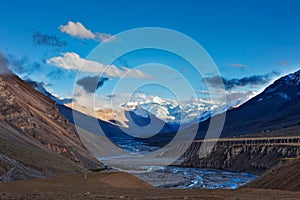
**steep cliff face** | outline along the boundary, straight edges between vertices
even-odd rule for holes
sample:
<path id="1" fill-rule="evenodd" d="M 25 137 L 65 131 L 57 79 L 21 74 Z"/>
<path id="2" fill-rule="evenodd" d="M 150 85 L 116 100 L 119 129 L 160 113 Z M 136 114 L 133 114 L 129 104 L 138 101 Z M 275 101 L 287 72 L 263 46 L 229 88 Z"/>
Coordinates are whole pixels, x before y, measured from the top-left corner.
<path id="1" fill-rule="evenodd" d="M 192 156 L 190 156 L 183 162 L 182 166 L 188 167 L 211 168 L 245 172 L 262 173 L 276 165 L 280 163 L 281 159 L 294 157 L 300 155 L 300 146 L 279 145 L 265 144 L 257 145 L 240 145 L 226 146 L 216 145 L 213 149 L 211 153 L 207 156 L 203 158 L 199 158 L 196 152 L 192 153 Z"/>
<path id="2" fill-rule="evenodd" d="M 260 174 L 273 167 L 278 165 L 282 159 L 296 157 L 300 155 L 300 137 L 293 136 L 291 137 L 256 138 L 232 138 L 216 140 L 200 141 L 194 141 L 185 153 L 179 160 L 181 161 L 181 166 L 188 167 L 209 168 L 245 172 L 251 172 Z M 208 155 L 202 156 L 201 152 L 203 146 L 208 146 L 215 143 Z M 163 156 L 170 156 L 184 146 L 178 145 L 164 154 Z"/>
<path id="3" fill-rule="evenodd" d="M 85 148 L 82 144 L 77 134 L 74 126 L 62 115 L 60 113 L 54 102 L 47 97 L 35 91 L 33 87 L 29 85 L 13 74 L 9 70 L 5 70 L 5 73 L 0 74 L 0 137 L 1 141 L 8 142 L 19 145 L 21 153 L 23 145 L 33 148 L 32 151 L 38 149 L 50 154 L 53 156 L 53 152 L 61 156 L 66 160 L 70 161 L 78 168 L 92 168 L 90 169 L 103 168 L 102 164 L 97 161 Z M 6 153 L 11 151 L 10 150 L 1 148 L 2 160 L 0 161 L 6 160 L 7 166 L 11 165 L 8 161 L 13 158 Z M 2 173 L 7 167 L 2 167 Z M 48 163 L 54 165 L 57 163 Z M 39 165 L 36 163 L 35 167 Z"/>

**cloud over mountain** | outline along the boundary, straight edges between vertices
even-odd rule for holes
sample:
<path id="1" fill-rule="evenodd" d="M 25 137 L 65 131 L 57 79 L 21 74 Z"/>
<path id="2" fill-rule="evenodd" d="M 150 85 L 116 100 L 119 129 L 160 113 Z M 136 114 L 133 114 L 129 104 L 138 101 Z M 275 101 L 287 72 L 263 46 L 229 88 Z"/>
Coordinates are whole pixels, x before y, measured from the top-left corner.
<path id="1" fill-rule="evenodd" d="M 9 69 L 10 70 L 11 70 L 15 73 L 16 73 L 20 76 L 27 76 L 27 75 L 35 72 L 41 69 L 41 65 L 39 62 L 35 61 L 31 61 L 28 57 L 24 56 L 20 58 L 19 58 L 12 54 L 6 54 L 0 51 L 0 60 L 1 70 L 2 74 L 5 67 L 8 74 Z"/>
<path id="2" fill-rule="evenodd" d="M 97 76 L 87 76 L 82 78 L 77 81 L 77 84 L 83 87 L 87 92 L 91 93 L 95 92 L 98 88 L 103 86 L 105 82 L 109 80 L 107 77 L 104 77 L 100 78 Z"/>
<path id="3" fill-rule="evenodd" d="M 9 70 L 7 69 L 8 63 L 8 61 L 4 54 L 0 51 L 0 75 L 3 74 L 9 73 Z"/>
<path id="4" fill-rule="evenodd" d="M 279 75 L 280 73 L 277 71 L 272 71 L 272 72 L 262 75 L 256 75 L 245 77 L 238 79 L 237 78 L 231 79 L 222 78 L 225 88 L 229 90 L 237 87 L 248 86 L 254 86 L 266 84 L 273 80 L 274 78 L 274 77 Z M 219 77 L 214 76 L 212 77 L 208 77 L 204 80 L 217 87 L 218 87 L 219 82 L 216 81 L 219 80 Z"/>
<path id="5" fill-rule="evenodd" d="M 148 76 L 141 71 L 136 69 L 132 69 L 122 66 L 124 67 L 119 68 L 114 65 L 105 65 L 101 63 L 94 61 L 89 60 L 82 58 L 77 54 L 73 52 L 66 52 L 68 53 L 63 53 L 62 56 L 54 57 L 47 60 L 47 64 L 56 66 L 64 69 L 71 70 L 81 70 L 82 72 L 86 72 L 102 74 L 102 73 L 107 76 L 112 78 L 131 77 L 135 78 L 140 79 L 148 78 Z"/>

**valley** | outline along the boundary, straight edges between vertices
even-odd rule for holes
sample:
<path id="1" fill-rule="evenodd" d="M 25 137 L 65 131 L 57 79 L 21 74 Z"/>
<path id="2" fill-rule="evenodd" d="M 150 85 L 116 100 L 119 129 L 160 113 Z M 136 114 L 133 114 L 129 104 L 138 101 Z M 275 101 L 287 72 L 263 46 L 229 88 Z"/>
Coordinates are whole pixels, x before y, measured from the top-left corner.
<path id="1" fill-rule="evenodd" d="M 39 1 L 28 0 L 24 1 L 1 1 L 0 8 L 0 200 L 76 200 L 93 199 L 172 200 L 300 200 L 300 25 L 300 1 L 264 1 L 258 0 L 244 1 L 230 0 L 226 1 L 142 0 L 101 0 L 67 1 L 50 0 Z"/>
<path id="2" fill-rule="evenodd" d="M 29 198 L 33 195 L 38 198 L 49 198 L 53 195 L 59 198 L 65 198 L 66 193 L 60 195 L 52 190 L 54 181 L 64 183 L 59 177 L 65 177 L 66 181 L 73 180 L 65 189 L 61 187 L 64 191 L 70 190 L 81 181 L 81 177 L 88 171 L 102 171 L 108 168 L 108 172 L 102 172 L 92 175 L 94 183 L 101 183 L 100 190 L 112 194 L 120 194 L 117 188 L 130 187 L 135 188 L 121 192 L 130 198 L 136 196 L 136 187 L 141 184 L 136 177 L 152 184 L 152 187 L 143 182 L 141 189 L 156 195 L 171 195 L 164 190 L 156 188 L 171 188 L 176 193 L 177 189 L 216 189 L 220 188 L 227 189 L 242 188 L 234 191 L 236 196 L 241 191 L 252 191 L 254 196 L 259 194 L 259 190 L 245 188 L 276 189 L 283 189 L 295 192 L 299 191 L 300 175 L 294 166 L 298 165 L 300 153 L 299 116 L 297 112 L 299 94 L 292 86 L 292 91 L 284 90 L 291 96 L 288 100 L 280 95 L 270 95 L 266 97 L 270 90 L 277 91 L 276 83 L 282 84 L 280 80 L 276 82 L 259 95 L 238 107 L 227 111 L 227 116 L 221 138 L 215 138 L 203 139 L 210 120 L 214 117 L 218 118 L 221 114 L 202 119 L 199 124 L 187 125 L 179 130 L 177 125 L 166 123 L 157 116 L 145 110 L 137 110 L 133 108 L 125 112 L 116 112 L 112 110 L 97 111 L 95 119 L 92 111 L 79 106 L 73 107 L 69 105 L 56 105 L 54 101 L 36 91 L 16 76 L 9 72 L 6 76 L 2 75 L 0 85 L 1 94 L 0 149 L 0 180 L 10 184 L 0 183 L 1 191 L 5 191 L 1 197 L 6 198 L 18 198 L 24 195 Z M 130 156 L 110 157 L 100 157 L 90 154 L 89 150 L 94 153 L 100 150 L 108 151 L 96 141 L 107 137 L 121 148 L 128 152 Z M 133 124 L 145 126 L 150 122 L 150 115 L 155 125 L 163 125 L 159 133 L 151 138 L 136 138 L 127 134 L 132 131 L 139 132 Z M 172 141 L 177 130 L 181 134 L 176 144 L 144 163 L 136 155 L 155 151 Z M 93 197 L 88 189 L 93 187 L 87 184 L 78 193 L 74 193 L 74 198 L 89 197 L 111 198 L 113 196 L 101 195 L 93 188 Z M 251 117 L 245 113 L 257 108 L 266 107 L 266 101 L 256 101 L 262 97 L 267 99 L 268 103 L 276 101 L 275 111 L 271 109 L 265 109 L 264 114 L 254 112 Z M 127 180 L 133 180 L 132 186 L 127 182 L 117 181 L 118 178 L 105 178 L 107 173 L 115 177 L 120 176 Z M 187 135 L 195 131 L 195 139 L 190 145 L 184 142 Z M 164 161 L 179 156 L 170 166 L 159 166 Z M 29 194 L 21 189 L 25 187 L 30 191 L 30 187 L 36 187 L 34 194 Z M 285 177 L 289 177 L 291 184 L 279 184 Z M 228 190 L 221 196 L 230 198 L 232 190 Z M 115 170 L 128 171 L 137 177 L 117 172 Z M 104 131 L 104 135 L 99 134 L 97 127 L 99 124 Z M 241 199 L 248 198 L 247 193 L 241 192 Z M 87 150 L 82 141 L 92 144 Z M 74 115 L 80 119 L 80 123 L 75 124 Z M 83 129 L 84 137 L 75 132 Z M 209 146 L 213 146 L 210 152 L 205 153 Z M 99 123 L 94 124 L 89 122 L 94 119 Z M 205 190 L 203 198 L 210 194 Z M 286 195 L 298 195 L 287 191 Z M 199 194 L 195 191 L 194 197 L 198 198 Z M 45 186 L 36 186 L 42 182 Z M 148 130 L 150 134 L 155 128 Z M 181 155 L 184 148 L 188 149 Z M 281 80 L 288 80 L 285 76 Z M 245 129 L 236 127 L 250 127 Z M 11 190 L 11 187 L 20 188 Z M 268 189 L 262 191 L 268 193 Z M 209 196 L 217 199 L 217 196 Z M 105 181 L 116 181 L 113 183 Z"/>

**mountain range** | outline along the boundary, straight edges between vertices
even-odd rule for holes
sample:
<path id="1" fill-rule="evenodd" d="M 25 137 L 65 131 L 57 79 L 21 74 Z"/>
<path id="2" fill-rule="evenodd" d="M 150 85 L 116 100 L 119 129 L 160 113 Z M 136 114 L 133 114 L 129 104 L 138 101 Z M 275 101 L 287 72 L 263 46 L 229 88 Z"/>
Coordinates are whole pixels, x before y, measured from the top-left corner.
<path id="1" fill-rule="evenodd" d="M 134 132 L 138 131 L 135 125 L 144 126 L 148 125 L 152 118 L 152 123 L 154 123 L 154 127 L 159 125 L 163 128 L 158 133 L 171 133 L 166 135 L 159 134 L 155 138 L 164 137 L 173 137 L 173 133 L 177 131 L 182 116 L 185 119 L 181 125 L 181 129 L 185 129 L 184 132 L 191 132 L 197 130 L 196 140 L 204 138 L 212 116 L 218 117 L 218 114 L 226 112 L 226 118 L 221 137 L 234 137 L 248 134 L 261 133 L 265 133 L 271 130 L 288 126 L 296 125 L 300 123 L 298 111 L 299 109 L 299 98 L 300 94 L 299 89 L 299 77 L 300 71 L 293 73 L 278 79 L 261 93 L 239 106 L 222 104 L 218 105 L 212 105 L 211 103 L 201 99 L 196 103 L 188 103 L 179 105 L 177 102 L 160 98 L 156 96 L 137 95 L 128 102 L 122 105 L 123 108 L 117 111 L 109 109 L 97 110 L 89 109 L 79 105 L 74 102 L 70 103 L 71 99 L 61 100 L 56 99 L 58 104 L 60 104 L 61 112 L 70 120 L 70 114 L 65 114 L 66 109 L 62 109 L 61 102 L 66 102 L 66 106 L 78 111 L 86 115 L 95 117 L 99 119 L 100 123 L 106 122 L 112 131 L 107 131 L 114 135 L 125 135 L 116 127 L 122 127 L 126 129 L 126 132 Z M 36 89 L 45 95 L 55 100 L 51 94 L 41 84 L 31 81 L 30 83 Z M 166 125 L 161 126 L 162 122 Z"/>
<path id="2" fill-rule="evenodd" d="M 226 112 L 226 118 L 221 137 L 235 137 L 250 134 L 265 134 L 272 130 L 290 126 L 299 125 L 300 121 L 300 117 L 299 113 L 300 107 L 300 87 L 299 83 L 300 71 L 297 72 L 281 77 L 269 86 L 261 93 L 246 102 L 238 107 L 226 106 L 220 106 L 214 107 L 207 102 L 201 101 L 199 105 L 193 104 L 187 104 L 184 110 L 182 106 L 170 101 L 167 101 L 158 97 L 148 97 L 141 95 L 133 101 L 127 103 L 123 105 L 124 109 L 120 111 L 104 110 L 88 111 L 84 108 L 73 103 L 74 109 L 91 116 L 95 113 L 97 118 L 113 125 L 125 127 L 130 132 L 134 123 L 144 126 L 150 123 L 150 117 L 159 124 L 165 123 L 164 128 L 159 132 L 164 134 L 158 134 L 164 138 L 167 137 L 172 138 L 174 133 L 178 130 L 177 118 L 183 111 L 183 115 L 190 112 L 189 116 L 194 116 L 194 120 L 188 119 L 186 124 L 180 125 L 184 132 L 188 133 L 197 130 L 197 134 L 196 139 L 202 139 L 204 138 L 212 116 L 218 118 L 219 113 Z M 67 104 L 68 107 L 72 107 L 71 104 Z"/>
<path id="3" fill-rule="evenodd" d="M 218 105 L 214 104 L 207 100 L 201 99 L 201 98 L 188 101 L 184 101 L 180 103 L 176 101 L 168 99 L 163 99 L 157 96 L 147 96 L 142 94 L 138 94 L 131 98 L 130 101 L 122 105 L 125 110 L 129 110 L 134 112 L 138 115 L 145 116 L 145 112 L 150 112 L 158 118 L 164 121 L 169 124 L 186 124 L 191 123 L 197 121 L 202 121 L 208 118 L 212 115 L 222 112 L 226 110 L 227 105 L 223 104 Z M 145 110 L 143 112 L 140 110 Z"/>

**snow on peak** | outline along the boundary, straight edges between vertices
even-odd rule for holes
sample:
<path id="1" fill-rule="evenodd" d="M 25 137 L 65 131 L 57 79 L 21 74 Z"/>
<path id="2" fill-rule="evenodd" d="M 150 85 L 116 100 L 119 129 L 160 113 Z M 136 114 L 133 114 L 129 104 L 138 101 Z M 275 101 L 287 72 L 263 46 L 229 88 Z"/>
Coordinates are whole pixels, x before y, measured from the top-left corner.
<path id="1" fill-rule="evenodd" d="M 164 99 L 160 97 L 156 96 L 136 95 L 135 97 L 131 98 L 129 102 L 125 103 L 122 107 L 126 110 L 129 110 L 142 117 L 149 116 L 144 112 L 150 112 L 158 118 L 166 122 L 171 123 L 186 123 L 197 120 L 204 120 L 214 114 L 225 111 L 224 105 L 216 105 L 209 101 L 201 99 L 182 102 L 178 102 L 174 100 L 168 99 Z"/>
<path id="2" fill-rule="evenodd" d="M 275 80 L 275 84 L 276 82 L 280 82 L 284 84 L 291 85 L 299 85 L 300 83 L 300 70 L 294 73 L 291 73 L 287 75 L 282 77 L 276 81 Z"/>
<path id="3" fill-rule="evenodd" d="M 289 74 L 278 79 L 272 84 L 266 88 L 264 92 L 259 95 L 259 97 L 265 99 L 269 99 L 276 96 L 279 96 L 286 100 L 290 100 L 296 95 L 297 97 L 298 92 L 300 92 L 299 88 L 300 82 L 300 70 L 296 72 Z"/>
<path id="4" fill-rule="evenodd" d="M 162 104 L 168 103 L 166 101 L 161 99 L 160 97 L 156 96 L 154 97 L 153 98 L 153 103 Z"/>
<path id="5" fill-rule="evenodd" d="M 145 110 L 141 108 L 138 107 L 134 109 L 133 112 L 137 115 L 143 118 L 149 118 L 149 112 L 148 112 Z"/>

